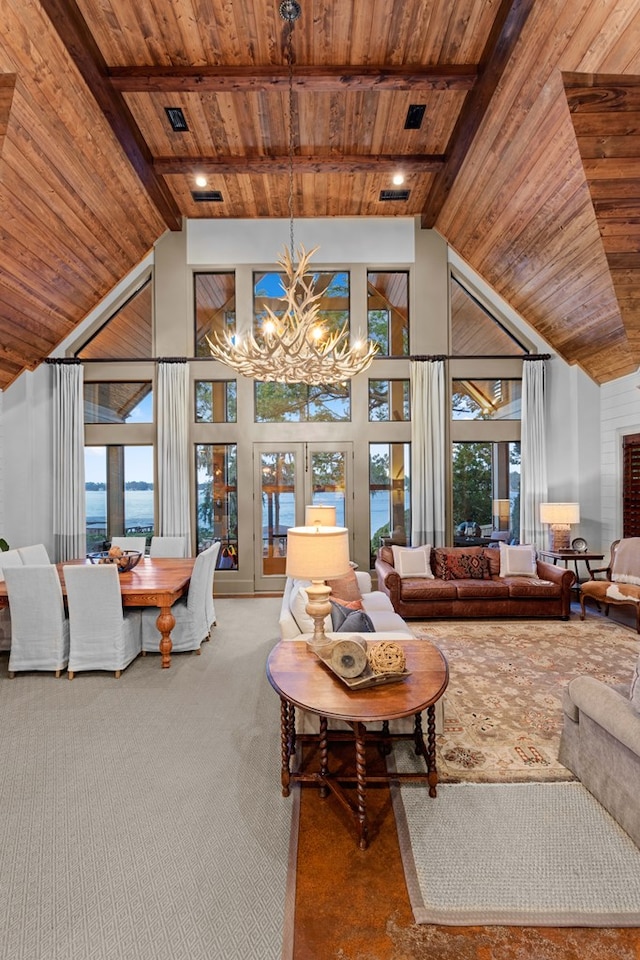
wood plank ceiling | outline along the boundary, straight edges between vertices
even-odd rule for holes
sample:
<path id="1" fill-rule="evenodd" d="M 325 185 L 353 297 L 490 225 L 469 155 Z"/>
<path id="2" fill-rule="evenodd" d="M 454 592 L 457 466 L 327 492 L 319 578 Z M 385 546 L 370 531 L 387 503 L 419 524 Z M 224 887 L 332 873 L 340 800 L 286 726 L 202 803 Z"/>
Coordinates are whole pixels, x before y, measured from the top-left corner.
<path id="1" fill-rule="evenodd" d="M 302 14 L 292 31 L 295 216 L 411 216 L 439 232 L 566 360 L 578 363 L 598 384 L 635 371 L 640 363 L 639 156 L 640 0 L 402 0 L 300 0 Z M 288 217 L 289 184 L 288 125 L 288 27 L 279 14 L 276 0 L 5 0 L 0 8 L 0 181 L 2 255 L 0 277 L 0 387 L 5 388 L 25 369 L 35 369 L 167 229 L 180 229 L 184 217 Z M 380 200 L 398 167 L 405 173 L 406 200 Z M 189 129 L 175 133 L 168 122 L 166 108 L 181 108 Z M 195 200 L 198 172 L 220 200 Z M 426 108 L 418 129 L 404 128 L 409 106 Z"/>

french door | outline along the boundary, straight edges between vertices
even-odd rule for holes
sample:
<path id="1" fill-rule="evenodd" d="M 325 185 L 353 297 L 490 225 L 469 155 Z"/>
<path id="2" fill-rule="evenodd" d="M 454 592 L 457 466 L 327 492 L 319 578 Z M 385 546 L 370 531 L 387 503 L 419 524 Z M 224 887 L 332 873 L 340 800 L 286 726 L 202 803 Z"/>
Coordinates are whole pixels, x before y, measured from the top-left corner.
<path id="1" fill-rule="evenodd" d="M 336 506 L 336 523 L 353 531 L 352 516 L 352 485 L 353 451 L 351 442 L 335 444 L 328 442 L 309 443 L 254 444 L 254 497 L 255 591 L 281 589 L 286 573 L 286 552 L 288 527 L 304 524 L 305 504 L 319 504 Z"/>

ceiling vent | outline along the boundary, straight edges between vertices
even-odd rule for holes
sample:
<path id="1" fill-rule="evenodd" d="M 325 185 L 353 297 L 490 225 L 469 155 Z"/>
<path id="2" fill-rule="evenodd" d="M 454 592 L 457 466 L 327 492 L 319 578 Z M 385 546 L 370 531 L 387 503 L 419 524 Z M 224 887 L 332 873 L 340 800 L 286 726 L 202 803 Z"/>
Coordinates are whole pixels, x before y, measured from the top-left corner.
<path id="1" fill-rule="evenodd" d="M 192 199 L 196 202 L 223 202 L 222 192 L 215 190 L 206 190 L 204 191 L 191 191 Z"/>
<path id="2" fill-rule="evenodd" d="M 183 112 L 180 107 L 164 107 L 165 111 L 170 124 L 174 132 L 187 132 L 189 129 Z"/>
<path id="3" fill-rule="evenodd" d="M 419 129 L 422 123 L 426 107 L 425 105 L 411 104 L 408 108 L 404 127 L 407 129 Z"/>
<path id="4" fill-rule="evenodd" d="M 411 190 L 405 189 L 399 190 L 382 190 L 379 197 L 380 201 L 408 201 Z"/>

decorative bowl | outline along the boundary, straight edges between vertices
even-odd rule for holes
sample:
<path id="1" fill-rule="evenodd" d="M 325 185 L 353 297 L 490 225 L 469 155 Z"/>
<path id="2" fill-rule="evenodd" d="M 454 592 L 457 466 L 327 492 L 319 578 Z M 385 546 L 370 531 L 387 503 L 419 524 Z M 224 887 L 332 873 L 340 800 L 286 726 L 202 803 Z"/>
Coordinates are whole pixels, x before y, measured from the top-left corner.
<path id="1" fill-rule="evenodd" d="M 112 555 L 109 551 L 87 554 L 92 564 L 113 564 L 117 565 L 118 571 L 121 573 L 129 571 L 135 567 L 140 560 L 142 555 L 140 551 L 130 550 L 122 550 L 119 555 Z"/>

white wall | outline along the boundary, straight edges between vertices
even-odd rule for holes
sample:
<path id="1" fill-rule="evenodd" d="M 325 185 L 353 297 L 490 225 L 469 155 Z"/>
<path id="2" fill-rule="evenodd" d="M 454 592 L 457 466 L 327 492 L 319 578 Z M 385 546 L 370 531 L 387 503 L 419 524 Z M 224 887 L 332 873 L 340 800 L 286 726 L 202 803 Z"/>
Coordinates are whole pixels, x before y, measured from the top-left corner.
<path id="1" fill-rule="evenodd" d="M 601 457 L 600 464 L 602 494 L 601 499 L 602 534 L 601 546 L 607 559 L 607 551 L 611 542 L 622 535 L 622 505 L 621 501 L 622 481 L 622 438 L 628 434 L 640 433 L 640 375 L 636 373 L 603 385 L 600 390 Z"/>

